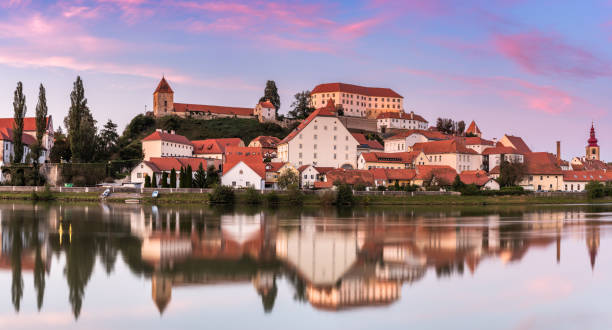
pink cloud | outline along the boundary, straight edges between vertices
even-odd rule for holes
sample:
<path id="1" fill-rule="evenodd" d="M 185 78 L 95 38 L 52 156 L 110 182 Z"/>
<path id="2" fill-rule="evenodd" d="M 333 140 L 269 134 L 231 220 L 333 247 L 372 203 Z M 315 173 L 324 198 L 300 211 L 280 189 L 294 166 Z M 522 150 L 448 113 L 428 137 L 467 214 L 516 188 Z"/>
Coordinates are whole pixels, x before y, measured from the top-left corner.
<path id="1" fill-rule="evenodd" d="M 27 6 L 30 2 L 30 0 L 4 0 L 0 2 L 0 7 L 8 8 L 13 7 Z"/>
<path id="2" fill-rule="evenodd" d="M 584 78 L 591 78 L 595 77 L 608 76 L 612 74 L 611 64 L 607 61 L 598 57 L 589 51 L 568 44 L 559 38 L 544 35 L 538 32 L 532 32 L 530 33 L 508 34 L 498 34 L 493 36 L 493 45 L 497 51 L 509 59 L 515 62 L 524 69 L 531 73 L 543 75 L 570 76 Z"/>

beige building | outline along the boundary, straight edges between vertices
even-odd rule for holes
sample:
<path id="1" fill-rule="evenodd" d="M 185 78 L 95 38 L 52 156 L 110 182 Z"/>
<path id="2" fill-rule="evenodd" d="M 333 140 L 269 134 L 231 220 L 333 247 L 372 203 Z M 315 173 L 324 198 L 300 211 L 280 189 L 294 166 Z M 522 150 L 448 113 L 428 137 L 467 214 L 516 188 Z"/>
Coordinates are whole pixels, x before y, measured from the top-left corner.
<path id="1" fill-rule="evenodd" d="M 193 145 L 193 153 L 195 157 L 202 158 L 215 159 L 224 160 L 224 156 L 227 148 L 234 147 L 245 147 L 244 142 L 239 138 L 222 138 L 218 139 L 213 139 L 199 140 L 191 141 Z"/>
<path id="2" fill-rule="evenodd" d="M 376 168 L 399 169 L 414 168 L 414 161 L 421 152 L 406 152 L 396 153 L 374 152 L 370 152 L 368 153 L 362 153 L 358 158 L 357 169 L 372 169 Z"/>
<path id="3" fill-rule="evenodd" d="M 260 122 L 271 122 L 276 121 L 276 116 L 277 112 L 275 106 L 268 100 L 264 101 L 266 102 L 261 102 L 257 104 L 254 110 L 254 116 L 256 116 Z"/>
<path id="4" fill-rule="evenodd" d="M 505 161 L 512 163 L 524 163 L 524 155 L 521 154 L 515 149 L 511 147 L 496 146 L 498 147 L 488 148 L 482 153 L 483 157 L 483 162 L 485 165 L 483 169 L 487 171 L 501 165 L 502 159 Z"/>
<path id="5" fill-rule="evenodd" d="M 410 113 L 400 112 L 388 112 L 378 115 L 377 120 L 377 128 L 379 132 L 386 132 L 393 129 L 409 129 L 428 130 L 428 121 L 421 116 L 416 114 L 412 111 Z"/>
<path id="6" fill-rule="evenodd" d="M 412 151 L 412 146 L 416 143 L 421 143 L 434 141 L 447 140 L 451 138 L 451 137 L 442 133 L 437 131 L 419 130 L 409 130 L 394 135 L 384 140 L 384 151 L 389 153 L 398 152 L 407 152 Z"/>
<path id="7" fill-rule="evenodd" d="M 148 160 L 154 157 L 192 157 L 193 153 L 193 144 L 184 136 L 175 134 L 174 131 L 168 132 L 159 129 L 142 140 L 142 149 L 144 157 L 144 160 Z"/>
<path id="8" fill-rule="evenodd" d="M 345 116 L 356 117 L 364 117 L 372 119 L 376 119 L 381 113 L 394 112 L 404 112 L 403 101 L 403 97 L 391 89 L 387 88 L 382 88 L 366 87 L 342 83 L 328 83 L 318 85 L 311 91 L 311 106 L 317 108 L 325 106 L 330 98 L 337 105 L 343 108 Z"/>
<path id="9" fill-rule="evenodd" d="M 441 141 L 436 141 L 414 144 L 412 148 L 415 152 L 420 151 L 426 156 L 424 159 L 425 165 L 432 165 L 449 166 L 458 172 L 467 171 L 473 171 L 481 169 L 482 165 L 482 155 L 480 155 L 475 151 L 466 147 L 456 140 L 443 140 Z M 418 163 L 423 158 L 422 156 L 416 158 Z"/>
<path id="10" fill-rule="evenodd" d="M 564 174 L 559 165 L 556 156 L 550 153 L 544 152 L 533 152 L 524 154 L 524 162 L 526 170 L 526 174 L 519 184 L 521 186 L 526 190 L 539 191 L 557 191 L 564 190 Z M 500 167 L 496 166 L 489 173 L 492 178 L 498 178 L 500 174 Z"/>
<path id="11" fill-rule="evenodd" d="M 289 162 L 298 167 L 304 165 L 310 165 L 330 167 L 356 168 L 357 150 L 358 142 L 343 124 L 338 119 L 335 110 L 334 102 L 330 100 L 327 106 L 317 109 L 293 131 L 278 144 L 278 152 L 277 156 L 280 162 Z"/>

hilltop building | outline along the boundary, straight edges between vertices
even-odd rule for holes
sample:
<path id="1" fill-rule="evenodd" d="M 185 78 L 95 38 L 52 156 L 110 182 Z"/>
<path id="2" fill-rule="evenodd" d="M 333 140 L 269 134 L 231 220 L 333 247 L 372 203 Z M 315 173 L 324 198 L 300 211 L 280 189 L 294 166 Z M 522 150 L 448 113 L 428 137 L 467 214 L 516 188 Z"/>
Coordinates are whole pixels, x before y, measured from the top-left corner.
<path id="1" fill-rule="evenodd" d="M 324 107 L 330 99 L 337 105 L 341 106 L 344 111 L 344 116 L 368 118 L 375 119 L 382 113 L 391 112 L 400 113 L 404 111 L 403 102 L 403 98 L 401 95 L 389 88 L 383 88 L 367 87 L 342 83 L 324 83 L 316 86 L 311 92 L 311 106 L 314 108 Z"/>
<path id="2" fill-rule="evenodd" d="M 413 129 L 426 130 L 428 127 L 428 121 L 421 116 L 416 114 L 412 111 L 410 113 L 406 113 L 402 111 L 403 112 L 389 112 L 381 113 L 377 118 L 377 128 L 379 132 L 386 132 L 391 129 Z"/>
<path id="3" fill-rule="evenodd" d="M 174 131 L 164 131 L 158 128 L 157 130 L 142 140 L 142 149 L 145 161 L 147 161 L 154 157 L 192 157 L 193 153 L 193 144 L 185 137 L 181 135 L 177 135 Z"/>
<path id="4" fill-rule="evenodd" d="M 472 121 L 468 127 L 468 128 L 465 133 L 468 135 L 474 136 L 477 137 L 482 137 L 482 133 L 476 124 L 475 121 Z"/>
<path id="5" fill-rule="evenodd" d="M 598 144 L 598 141 L 595 135 L 594 123 L 592 126 L 590 130 L 590 137 L 587 142 L 588 142 L 588 144 L 586 148 L 586 157 L 587 159 L 596 160 L 600 161 L 600 148 Z"/>

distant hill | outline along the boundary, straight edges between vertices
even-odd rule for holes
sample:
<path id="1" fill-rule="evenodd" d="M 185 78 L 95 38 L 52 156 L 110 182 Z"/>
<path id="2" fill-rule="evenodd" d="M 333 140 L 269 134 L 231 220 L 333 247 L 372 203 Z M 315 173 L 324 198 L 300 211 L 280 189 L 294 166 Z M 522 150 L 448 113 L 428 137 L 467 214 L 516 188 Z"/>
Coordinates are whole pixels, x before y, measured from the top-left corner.
<path id="1" fill-rule="evenodd" d="M 175 130 L 177 134 L 183 135 L 192 140 L 196 140 L 212 138 L 225 138 L 236 137 L 242 139 L 246 146 L 253 138 L 262 135 L 274 136 L 282 139 L 289 133 L 289 129 L 284 128 L 276 124 L 270 123 L 261 123 L 255 119 L 223 118 L 206 120 L 198 119 L 182 118 L 175 116 L 168 116 L 160 118 L 154 118 L 140 114 L 133 118 L 127 126 L 119 140 L 120 151 L 112 158 L 125 160 L 142 158 L 141 145 L 141 140 L 159 128 L 166 130 Z"/>

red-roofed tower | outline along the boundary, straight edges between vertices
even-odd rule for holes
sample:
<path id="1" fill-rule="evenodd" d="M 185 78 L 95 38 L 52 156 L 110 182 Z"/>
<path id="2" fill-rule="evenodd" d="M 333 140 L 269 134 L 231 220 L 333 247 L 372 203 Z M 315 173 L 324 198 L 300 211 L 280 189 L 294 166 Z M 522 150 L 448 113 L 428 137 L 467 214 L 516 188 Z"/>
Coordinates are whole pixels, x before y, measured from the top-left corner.
<path id="1" fill-rule="evenodd" d="M 586 159 L 600 160 L 600 148 L 598 144 L 598 141 L 595 134 L 594 124 L 592 122 L 592 126 L 590 130 L 590 137 L 588 140 L 588 144 L 586 148 Z"/>
<path id="2" fill-rule="evenodd" d="M 162 78 L 153 94 L 154 98 L 153 103 L 153 111 L 155 116 L 158 117 L 168 115 L 174 111 L 174 104 L 173 100 L 174 96 L 174 92 L 164 77 Z"/>

